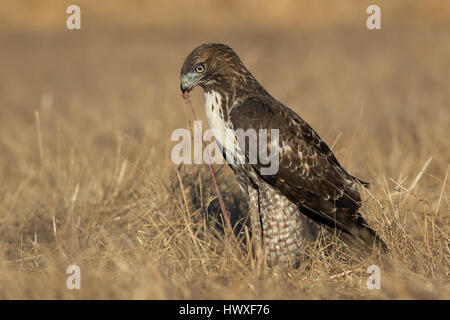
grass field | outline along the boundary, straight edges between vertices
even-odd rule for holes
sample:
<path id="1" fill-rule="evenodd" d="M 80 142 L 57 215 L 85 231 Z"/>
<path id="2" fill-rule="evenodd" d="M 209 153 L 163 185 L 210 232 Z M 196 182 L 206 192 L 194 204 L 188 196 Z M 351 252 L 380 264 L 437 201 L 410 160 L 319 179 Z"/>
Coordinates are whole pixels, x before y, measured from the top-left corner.
<path id="1" fill-rule="evenodd" d="M 448 1 L 381 1 L 382 30 L 370 31 L 365 26 L 367 1 L 326 2 L 288 1 L 172 2 L 106 1 L 101 7 L 92 1 L 78 1 L 82 11 L 82 30 L 70 31 L 65 28 L 67 1 L 4 1 L 0 6 L 0 263 L 0 298 L 51 299 L 254 299 L 450 299 L 450 169 L 450 6 Z M 229 168 L 217 165 L 218 179 L 242 246 L 237 250 L 223 233 L 218 205 L 206 165 L 175 166 L 170 159 L 172 130 L 191 127 L 192 116 L 180 97 L 179 72 L 185 57 L 196 45 L 211 41 L 227 43 L 235 49 L 249 69 L 271 94 L 300 114 L 329 144 L 344 167 L 353 174 L 372 183 L 371 190 L 361 190 L 363 201 L 362 214 L 387 243 L 389 254 L 359 257 L 335 242 L 319 241 L 309 248 L 299 268 L 285 271 L 257 267 L 249 249 L 245 202 Z M 74 263 L 81 268 L 81 290 L 66 289 L 67 267 Z M 381 290 L 367 289 L 368 266 L 375 264 L 381 267 Z M 192 102 L 204 120 L 202 91 L 197 88 L 192 94 Z"/>

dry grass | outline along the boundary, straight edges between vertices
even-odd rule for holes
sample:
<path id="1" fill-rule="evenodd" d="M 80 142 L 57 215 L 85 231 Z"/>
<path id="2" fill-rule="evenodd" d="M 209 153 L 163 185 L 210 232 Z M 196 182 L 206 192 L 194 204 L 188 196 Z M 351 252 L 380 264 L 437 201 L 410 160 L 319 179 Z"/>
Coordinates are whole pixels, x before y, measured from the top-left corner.
<path id="1" fill-rule="evenodd" d="M 311 298 L 450 298 L 449 274 L 450 96 L 450 29 L 441 22 L 448 18 L 448 2 L 429 2 L 428 8 L 412 1 L 398 1 L 382 10 L 383 31 L 369 31 L 364 28 L 365 3 L 345 7 L 329 6 L 327 2 L 309 9 L 304 2 L 285 2 L 278 7 L 266 1 L 262 10 L 233 16 L 240 6 L 233 1 L 224 11 L 223 4 L 193 6 L 188 0 L 181 10 L 158 1 L 140 10 L 117 5 L 102 9 L 82 1 L 84 28 L 80 31 L 64 31 L 64 6 L 48 1 L 34 9 L 32 0 L 0 5 L 2 20 L 0 35 L 0 216 L 0 298 L 130 298 L 134 299 Z M 310 248 L 299 269 L 286 272 L 257 267 L 248 249 L 249 230 L 245 226 L 245 202 L 228 168 L 216 166 L 228 209 L 232 214 L 242 244 L 238 255 L 222 232 L 218 206 L 206 166 L 175 166 L 170 160 L 172 129 L 189 127 L 191 116 L 179 94 L 179 70 L 186 54 L 195 46 L 206 41 L 221 41 L 233 46 L 256 77 L 273 95 L 303 116 L 331 146 L 345 167 L 352 173 L 374 184 L 371 190 L 363 191 L 363 214 L 386 241 L 391 251 L 385 256 L 358 257 L 335 243 L 320 241 Z M 82 274 L 82 290 L 66 290 L 67 265 L 79 264 Z M 374 263 L 382 268 L 382 290 L 368 290 L 366 268 Z M 199 89 L 192 97 L 195 108 L 204 109 Z M 405 11 L 414 18 L 405 20 Z M 251 1 L 246 10 L 257 6 Z M 145 21 L 146 14 L 156 20 Z"/>

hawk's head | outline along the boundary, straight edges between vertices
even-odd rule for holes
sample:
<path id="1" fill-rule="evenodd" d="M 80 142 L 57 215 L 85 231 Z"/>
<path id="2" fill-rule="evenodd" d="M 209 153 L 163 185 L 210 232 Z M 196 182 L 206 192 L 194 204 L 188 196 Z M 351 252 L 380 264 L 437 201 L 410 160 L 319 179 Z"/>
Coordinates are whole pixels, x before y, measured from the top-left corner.
<path id="1" fill-rule="evenodd" d="M 215 87 L 226 87 L 234 84 L 238 81 L 246 82 L 247 78 L 253 78 L 234 51 L 228 45 L 213 43 L 209 43 L 201 45 L 193 50 L 186 58 L 181 70 L 181 90 L 183 93 L 191 91 L 195 86 L 200 86 L 205 90 L 211 89 Z"/>

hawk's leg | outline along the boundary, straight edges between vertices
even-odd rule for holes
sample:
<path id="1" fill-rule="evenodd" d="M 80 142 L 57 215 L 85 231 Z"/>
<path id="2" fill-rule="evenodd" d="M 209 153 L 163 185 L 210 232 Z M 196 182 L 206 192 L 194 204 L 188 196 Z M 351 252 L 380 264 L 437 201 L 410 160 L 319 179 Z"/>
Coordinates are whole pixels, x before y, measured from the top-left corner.
<path id="1" fill-rule="evenodd" d="M 252 242 L 256 260 L 260 262 L 263 257 L 262 244 L 262 236 L 261 219 L 259 205 L 259 191 L 249 186 L 248 190 L 249 200 L 249 212 L 251 224 L 252 232 Z"/>
<path id="2" fill-rule="evenodd" d="M 276 266 L 287 267 L 296 266 L 300 255 L 304 252 L 306 241 L 314 241 L 317 236 L 320 227 L 307 217 L 301 213 L 298 207 L 279 192 L 264 182 L 259 183 L 259 207 L 261 215 L 264 252 L 267 257 L 268 266 Z"/>

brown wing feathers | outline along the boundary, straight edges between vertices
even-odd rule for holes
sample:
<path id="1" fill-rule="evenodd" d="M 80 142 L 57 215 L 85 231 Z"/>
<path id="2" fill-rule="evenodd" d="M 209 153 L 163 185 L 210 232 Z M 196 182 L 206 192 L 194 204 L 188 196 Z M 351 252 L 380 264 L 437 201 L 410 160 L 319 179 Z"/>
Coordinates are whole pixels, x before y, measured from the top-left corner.
<path id="1" fill-rule="evenodd" d="M 230 114 L 230 118 L 235 128 L 248 129 L 279 129 L 280 143 L 280 160 L 278 173 L 274 175 L 261 175 L 262 178 L 272 185 L 277 187 L 289 200 L 297 204 L 302 212 L 317 222 L 325 225 L 330 229 L 336 228 L 343 232 L 343 238 L 346 242 L 361 243 L 371 245 L 377 238 L 374 231 L 366 226 L 366 222 L 358 211 L 360 204 L 360 196 L 356 186 L 359 180 L 346 172 L 339 163 L 330 149 L 308 124 L 295 113 L 274 99 L 262 102 L 260 98 L 250 98 L 234 107 Z M 258 173 L 263 165 L 257 164 L 253 166 Z"/>

